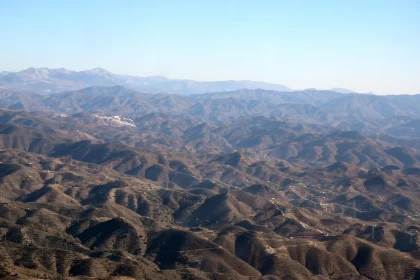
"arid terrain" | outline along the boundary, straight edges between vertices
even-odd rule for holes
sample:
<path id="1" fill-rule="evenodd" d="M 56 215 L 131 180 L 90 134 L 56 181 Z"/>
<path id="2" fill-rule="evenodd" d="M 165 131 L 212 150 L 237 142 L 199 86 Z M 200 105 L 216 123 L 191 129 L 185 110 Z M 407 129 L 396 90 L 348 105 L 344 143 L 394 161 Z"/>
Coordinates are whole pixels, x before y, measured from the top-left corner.
<path id="1" fill-rule="evenodd" d="M 153 87 L 139 87 L 145 81 L 109 73 L 101 69 L 87 73 L 32 68 L 21 72 L 1 75 L 0 83 L 0 278 L 9 279 L 322 279 L 420 279 L 420 95 L 382 96 L 314 90 L 292 91 L 280 85 L 266 84 L 187 83 L 175 80 L 162 81 L 155 77 Z"/>

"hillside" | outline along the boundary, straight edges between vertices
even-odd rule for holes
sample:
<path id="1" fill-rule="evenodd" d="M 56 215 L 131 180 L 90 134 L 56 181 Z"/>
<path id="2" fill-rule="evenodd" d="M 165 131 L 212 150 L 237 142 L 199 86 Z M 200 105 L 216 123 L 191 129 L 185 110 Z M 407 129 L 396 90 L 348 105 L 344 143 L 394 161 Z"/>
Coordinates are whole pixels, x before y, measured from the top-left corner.
<path id="1" fill-rule="evenodd" d="M 43 96 L 3 90 L 6 101 L 0 111 L 0 247 L 3 257 L 0 263 L 0 277 L 7 279 L 59 278 L 72 279 L 369 279 L 416 279 L 420 277 L 420 247 L 418 238 L 420 210 L 420 149 L 415 111 L 400 111 L 398 102 L 389 104 L 383 98 L 323 91 L 280 92 L 252 89 L 185 96 L 170 94 L 143 93 L 120 86 L 88 88 Z M 45 78 L 39 73 L 29 79 Z M 341 101 L 349 105 L 340 107 Z"/>

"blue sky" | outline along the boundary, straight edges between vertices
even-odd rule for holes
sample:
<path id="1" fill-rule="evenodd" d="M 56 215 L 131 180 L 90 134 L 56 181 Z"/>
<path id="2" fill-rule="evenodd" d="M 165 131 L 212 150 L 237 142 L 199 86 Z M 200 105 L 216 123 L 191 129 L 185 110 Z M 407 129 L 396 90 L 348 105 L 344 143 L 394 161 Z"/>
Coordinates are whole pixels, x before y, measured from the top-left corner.
<path id="1" fill-rule="evenodd" d="M 65 68 L 79 70 L 101 67 L 116 73 L 144 76 L 161 75 L 173 78 L 185 78 L 199 80 L 255 80 L 280 83 L 294 89 L 343 87 L 362 92 L 374 92 L 380 94 L 420 93 L 420 1 L 398 0 L 362 0 L 311 1 L 251 0 L 208 0 L 129 1 L 59 0 L 44 1 L 40 0 L 0 0 L 0 70 L 14 71 L 32 67 Z"/>

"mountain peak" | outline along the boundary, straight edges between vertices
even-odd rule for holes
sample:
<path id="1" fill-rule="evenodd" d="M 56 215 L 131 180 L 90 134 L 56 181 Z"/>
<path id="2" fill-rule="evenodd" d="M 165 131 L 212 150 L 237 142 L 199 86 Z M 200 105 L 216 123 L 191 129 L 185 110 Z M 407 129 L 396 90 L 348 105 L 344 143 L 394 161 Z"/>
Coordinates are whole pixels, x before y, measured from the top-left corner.
<path id="1" fill-rule="evenodd" d="M 336 92 L 344 94 L 348 94 L 357 93 L 353 91 L 348 89 L 342 88 L 333 88 L 329 90 L 335 92 Z"/>
<path id="2" fill-rule="evenodd" d="M 100 75 L 107 74 L 105 75 L 111 74 L 110 72 L 103 68 L 97 67 L 89 70 L 82 71 L 82 72 L 96 75 Z"/>
<path id="3" fill-rule="evenodd" d="M 40 68 L 30 67 L 30 68 L 17 72 L 17 75 L 21 77 L 21 78 L 32 79 L 40 80 L 47 79 L 49 75 L 49 69 L 44 67 Z"/>

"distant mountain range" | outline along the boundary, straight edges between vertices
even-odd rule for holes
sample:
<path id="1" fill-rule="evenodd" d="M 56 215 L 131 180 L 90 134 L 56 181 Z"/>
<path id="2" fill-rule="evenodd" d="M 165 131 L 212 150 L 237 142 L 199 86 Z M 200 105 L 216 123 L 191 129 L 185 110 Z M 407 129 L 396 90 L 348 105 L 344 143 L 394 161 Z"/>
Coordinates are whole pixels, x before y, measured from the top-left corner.
<path id="1" fill-rule="evenodd" d="M 120 85 L 133 90 L 150 93 L 191 94 L 199 94 L 211 92 L 218 92 L 233 91 L 241 89 L 261 89 L 288 92 L 293 91 L 285 85 L 245 80 L 238 81 L 232 80 L 207 82 L 182 79 L 171 79 L 160 76 L 140 77 L 115 74 L 101 68 L 95 68 L 90 70 L 80 71 L 74 71 L 63 68 L 54 69 L 46 68 L 29 68 L 25 70 L 17 72 L 10 72 L 6 71 L 0 72 L 0 88 L 17 91 L 32 92 L 45 95 L 55 93 L 80 89 L 93 86 L 113 86 Z M 343 88 L 334 88 L 329 91 L 348 94 L 356 92 Z"/>
<path id="2" fill-rule="evenodd" d="M 234 91 L 240 89 L 261 89 L 281 91 L 291 91 L 291 89 L 279 84 L 274 84 L 252 81 L 237 81 L 229 80 L 225 81 L 205 82 L 190 80 L 169 79 L 161 76 L 142 77 L 114 74 L 102 68 L 96 68 L 84 71 L 73 71 L 62 68 L 57 69 L 41 68 L 30 68 L 17 72 L 0 72 L 0 87 L 6 89 L 18 91 L 29 91 L 41 94 L 47 94 L 80 89 L 93 86 L 112 86 L 121 85 L 134 90 L 150 93 L 162 93 L 160 92 L 179 94 L 197 94 L 209 92 Z"/>
<path id="3" fill-rule="evenodd" d="M 190 95 L 169 94 L 165 93 L 157 94 L 140 92 L 120 86 L 105 87 L 101 86 L 95 86 L 78 90 L 46 95 L 41 95 L 31 92 L 18 92 L 0 88 L 0 107 L 16 110 L 41 111 L 54 111 L 58 113 L 73 114 L 85 111 L 94 112 L 98 111 L 115 114 L 130 118 L 135 118 L 153 112 L 158 112 L 172 114 L 186 114 L 195 118 L 213 122 L 226 121 L 241 117 L 252 116 L 280 117 L 301 122 L 316 123 L 324 125 L 337 126 L 347 130 L 377 130 L 378 121 L 390 118 L 408 117 L 413 118 L 420 118 L 420 95 L 391 95 L 383 96 L 364 94 L 346 94 L 330 91 L 310 90 L 286 92 L 258 89 L 245 89 L 232 91 Z M 383 122 L 380 127 L 388 126 L 387 122 Z"/>

